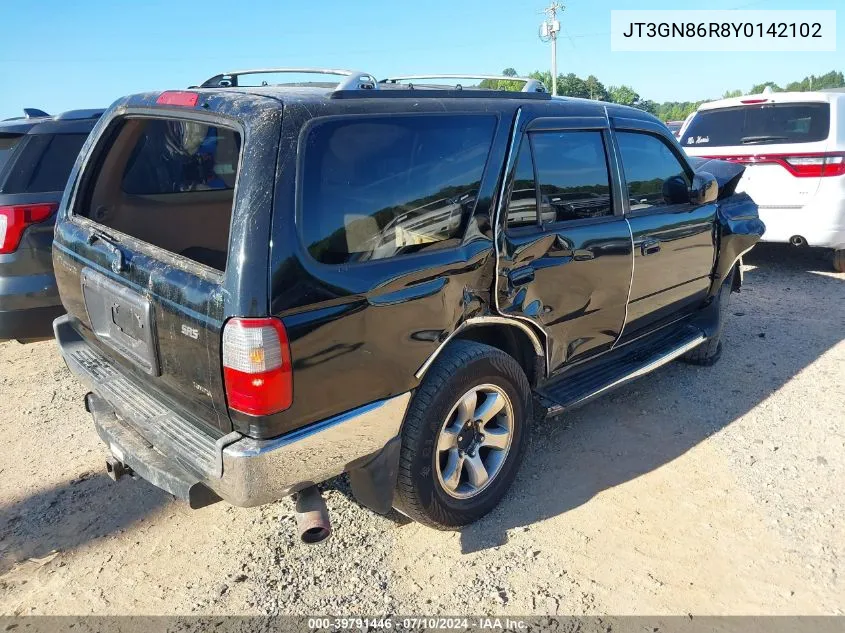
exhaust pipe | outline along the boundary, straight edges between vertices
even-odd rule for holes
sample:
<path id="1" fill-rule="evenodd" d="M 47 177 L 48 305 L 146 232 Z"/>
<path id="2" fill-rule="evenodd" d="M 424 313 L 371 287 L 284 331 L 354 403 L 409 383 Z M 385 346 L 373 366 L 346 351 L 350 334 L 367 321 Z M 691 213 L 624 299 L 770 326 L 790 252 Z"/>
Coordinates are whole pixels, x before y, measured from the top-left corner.
<path id="1" fill-rule="evenodd" d="M 320 543 L 329 537 L 331 533 L 331 526 L 326 505 L 321 493 L 316 486 L 311 486 L 297 493 L 296 498 L 296 517 L 298 533 L 303 543 L 310 544 Z"/>
<path id="2" fill-rule="evenodd" d="M 789 243 L 794 246 L 798 247 L 802 247 L 807 245 L 806 239 L 801 236 L 796 235 L 790 238 Z"/>

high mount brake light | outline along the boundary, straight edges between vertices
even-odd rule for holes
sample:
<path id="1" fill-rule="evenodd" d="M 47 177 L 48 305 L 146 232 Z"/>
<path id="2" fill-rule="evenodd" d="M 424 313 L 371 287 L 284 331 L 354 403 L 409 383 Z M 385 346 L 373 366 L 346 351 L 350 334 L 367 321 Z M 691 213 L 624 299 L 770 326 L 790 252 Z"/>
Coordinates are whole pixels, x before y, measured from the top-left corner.
<path id="1" fill-rule="evenodd" d="M 165 91 L 157 98 L 156 103 L 160 105 L 168 105 L 190 107 L 194 107 L 197 105 L 199 98 L 199 94 L 194 92 L 182 91 Z"/>
<path id="2" fill-rule="evenodd" d="M 785 154 L 767 154 L 743 156 L 705 156 L 710 158 L 751 165 L 768 164 L 777 164 L 788 170 L 794 177 L 805 178 L 835 177 L 845 175 L 845 153 L 827 153 Z"/>
<path id="3" fill-rule="evenodd" d="M 29 226 L 47 220 L 56 210 L 58 205 L 54 203 L 45 203 L 41 204 L 30 204 L 6 206 L 0 206 L 0 254 L 9 254 L 15 252 L 19 246 L 25 229 Z"/>
<path id="4" fill-rule="evenodd" d="M 231 318 L 224 327 L 222 341 L 223 372 L 228 404 L 231 409 L 251 415 L 269 415 L 290 408 L 293 395 L 292 370 L 289 347 L 286 331 L 282 322 L 274 318 Z"/>

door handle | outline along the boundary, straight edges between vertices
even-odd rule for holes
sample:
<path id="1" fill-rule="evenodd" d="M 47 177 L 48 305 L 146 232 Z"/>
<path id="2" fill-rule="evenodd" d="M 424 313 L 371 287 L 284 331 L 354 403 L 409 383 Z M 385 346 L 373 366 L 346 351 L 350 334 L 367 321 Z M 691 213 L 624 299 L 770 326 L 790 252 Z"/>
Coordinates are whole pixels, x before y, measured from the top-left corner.
<path id="1" fill-rule="evenodd" d="M 645 241 L 641 245 L 641 252 L 643 256 L 655 254 L 659 252 L 661 248 L 660 241 L 656 239 L 650 239 Z"/>
<path id="2" fill-rule="evenodd" d="M 508 275 L 509 281 L 514 286 L 521 286 L 534 281 L 535 275 L 535 270 L 529 266 L 513 270 Z"/>
<path id="3" fill-rule="evenodd" d="M 586 249 L 578 249 L 573 251 L 573 260 L 578 261 L 585 261 L 594 259 L 595 257 L 594 253 L 590 250 Z"/>

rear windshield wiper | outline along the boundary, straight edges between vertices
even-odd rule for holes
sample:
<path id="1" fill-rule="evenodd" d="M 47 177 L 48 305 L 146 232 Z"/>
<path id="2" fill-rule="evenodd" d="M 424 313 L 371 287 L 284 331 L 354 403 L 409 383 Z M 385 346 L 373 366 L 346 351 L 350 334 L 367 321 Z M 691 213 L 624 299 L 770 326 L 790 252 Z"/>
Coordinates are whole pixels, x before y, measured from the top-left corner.
<path id="1" fill-rule="evenodd" d="M 87 241 L 89 245 L 93 245 L 97 241 L 103 242 L 108 250 L 112 253 L 115 259 L 112 265 L 112 271 L 119 273 L 125 269 L 125 260 L 123 252 L 119 245 L 119 241 L 105 232 L 99 229 L 93 229 L 89 235 Z"/>
<path id="2" fill-rule="evenodd" d="M 766 135 L 761 135 L 759 136 L 748 136 L 741 139 L 741 144 L 748 144 L 763 143 L 786 140 L 789 140 L 789 137 L 784 136 Z"/>

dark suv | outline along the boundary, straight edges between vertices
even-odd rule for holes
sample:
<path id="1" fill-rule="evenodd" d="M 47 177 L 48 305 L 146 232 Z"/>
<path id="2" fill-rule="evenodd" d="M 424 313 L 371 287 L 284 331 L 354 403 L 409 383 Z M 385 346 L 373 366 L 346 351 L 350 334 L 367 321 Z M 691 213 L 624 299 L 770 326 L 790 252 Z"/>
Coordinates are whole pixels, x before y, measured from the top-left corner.
<path id="1" fill-rule="evenodd" d="M 53 117 L 37 109 L 25 109 L 25 117 L 0 121 L 0 340 L 17 339 L 23 342 L 51 337 L 53 319 L 64 313 L 53 276 L 51 252 L 55 214 L 71 169 L 84 142 L 103 110 L 74 110 Z"/>
<path id="2" fill-rule="evenodd" d="M 328 528 L 315 484 L 347 471 L 355 497 L 380 513 L 393 508 L 438 528 L 465 525 L 492 509 L 514 479 L 535 413 L 556 415 L 679 357 L 705 365 L 716 360 L 728 296 L 741 285 L 737 262 L 765 230 L 749 197 L 733 192 L 743 167 L 714 162 L 695 172 L 664 124 L 640 110 L 586 100 L 553 98 L 531 79 L 522 93 L 425 84 L 425 77 L 376 81 L 366 73 L 345 73 L 340 86 L 244 85 L 244 73 L 221 74 L 198 89 L 128 96 L 103 115 L 72 173 L 60 210 L 53 253 L 61 296 L 68 313 L 54 322 L 57 341 L 70 369 L 92 389 L 85 402 L 111 455 L 107 465 L 114 477 L 129 470 L 197 506 L 221 497 L 238 506 L 254 506 L 297 492 L 304 540 L 319 540 Z"/>

